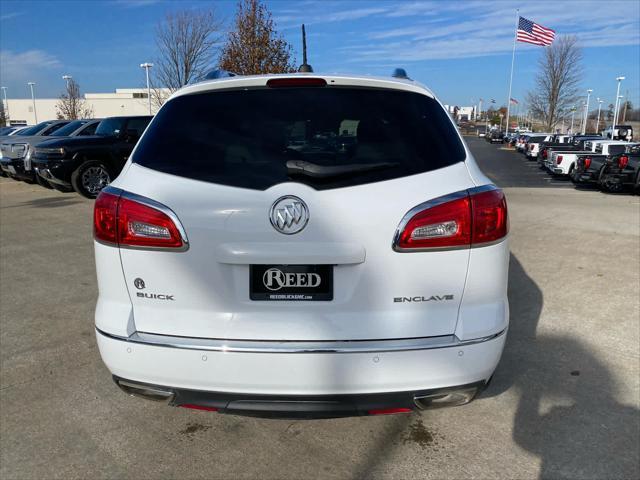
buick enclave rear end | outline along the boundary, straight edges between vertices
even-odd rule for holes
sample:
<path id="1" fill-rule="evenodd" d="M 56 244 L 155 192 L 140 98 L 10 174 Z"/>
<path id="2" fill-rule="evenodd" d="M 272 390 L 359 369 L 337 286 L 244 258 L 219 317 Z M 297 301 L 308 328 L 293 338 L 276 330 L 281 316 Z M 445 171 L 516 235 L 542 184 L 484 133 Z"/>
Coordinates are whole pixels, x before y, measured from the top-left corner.
<path id="1" fill-rule="evenodd" d="M 94 218 L 96 265 L 100 292 L 95 317 L 99 350 L 116 383 L 126 392 L 178 406 L 240 414 L 321 417 L 408 412 L 416 408 L 467 403 L 488 383 L 500 359 L 508 325 L 507 278 L 509 256 L 507 207 L 504 194 L 481 173 L 446 111 L 429 90 L 410 80 L 348 76 L 294 74 L 226 78 L 185 87 L 166 102 L 147 129 L 120 176 L 96 199 Z"/>

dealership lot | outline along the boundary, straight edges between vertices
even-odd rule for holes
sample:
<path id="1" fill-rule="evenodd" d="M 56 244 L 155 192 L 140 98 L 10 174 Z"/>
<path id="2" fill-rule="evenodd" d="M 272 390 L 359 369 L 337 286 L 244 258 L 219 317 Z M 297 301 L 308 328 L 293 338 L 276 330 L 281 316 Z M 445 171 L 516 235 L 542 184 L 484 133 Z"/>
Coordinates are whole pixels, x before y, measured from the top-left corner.
<path id="1" fill-rule="evenodd" d="M 511 217 L 511 257 L 510 278 L 511 326 L 503 359 L 488 390 L 470 405 L 409 415 L 314 421 L 264 420 L 184 410 L 125 396 L 111 381 L 95 346 L 92 318 L 96 292 L 91 236 L 92 201 L 0 178 L 0 477 L 5 478 L 46 478 L 123 477 L 291 478 L 312 477 L 341 478 L 581 477 L 639 477 L 640 432 L 639 303 L 640 275 L 640 196 L 606 195 L 594 190 L 575 190 L 569 182 L 550 180 L 519 156 L 476 138 L 467 139 L 482 168 L 507 192 Z"/>

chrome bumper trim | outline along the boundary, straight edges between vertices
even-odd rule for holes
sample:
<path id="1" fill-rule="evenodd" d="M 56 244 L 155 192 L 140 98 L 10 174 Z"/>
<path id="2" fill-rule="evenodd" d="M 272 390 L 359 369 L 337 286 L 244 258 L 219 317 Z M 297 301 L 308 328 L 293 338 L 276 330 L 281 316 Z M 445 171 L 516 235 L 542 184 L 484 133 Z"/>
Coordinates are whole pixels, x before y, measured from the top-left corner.
<path id="1" fill-rule="evenodd" d="M 162 335 L 139 332 L 135 332 L 128 337 L 113 335 L 96 328 L 97 333 L 111 339 L 130 343 L 171 348 L 208 351 L 246 353 L 364 353 L 409 351 L 461 347 L 481 343 L 495 339 L 506 333 L 506 329 L 492 335 L 468 340 L 461 340 L 454 335 L 400 339 L 378 340 L 324 341 L 260 341 L 211 339 Z"/>

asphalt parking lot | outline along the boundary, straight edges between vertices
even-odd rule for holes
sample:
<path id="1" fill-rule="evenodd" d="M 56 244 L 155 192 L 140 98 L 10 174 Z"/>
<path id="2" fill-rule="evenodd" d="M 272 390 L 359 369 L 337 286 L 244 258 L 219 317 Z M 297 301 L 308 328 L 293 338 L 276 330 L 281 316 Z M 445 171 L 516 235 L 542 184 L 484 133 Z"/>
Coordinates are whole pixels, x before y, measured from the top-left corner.
<path id="1" fill-rule="evenodd" d="M 503 357 L 490 387 L 474 402 L 466 406 L 395 416 L 306 421 L 266 420 L 179 409 L 126 396 L 116 388 L 101 361 L 94 339 L 93 308 L 97 296 L 91 238 L 92 201 L 0 178 L 0 478 L 28 478 L 411 478 L 640 478 L 640 197 L 576 190 L 567 181 L 547 180 L 520 156 L 475 138 L 466 138 L 483 168 L 507 193 L 511 218 L 511 250 L 510 283 L 511 325 Z"/>

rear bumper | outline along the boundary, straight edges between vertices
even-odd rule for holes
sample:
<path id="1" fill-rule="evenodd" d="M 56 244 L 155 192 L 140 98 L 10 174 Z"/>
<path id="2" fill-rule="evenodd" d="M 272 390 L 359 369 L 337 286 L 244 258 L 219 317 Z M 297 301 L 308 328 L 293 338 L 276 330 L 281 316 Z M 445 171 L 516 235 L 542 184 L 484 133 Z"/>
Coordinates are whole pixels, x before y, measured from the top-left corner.
<path id="1" fill-rule="evenodd" d="M 267 395 L 201 391 L 162 386 L 131 381 L 113 375 L 114 381 L 125 393 L 151 400 L 166 402 L 173 406 L 231 414 L 251 416 L 285 418 L 328 418 L 399 413 L 409 413 L 414 410 L 461 405 L 468 403 L 489 384 L 486 381 L 446 388 L 417 391 L 368 394 L 332 395 Z"/>
<path id="2" fill-rule="evenodd" d="M 634 182 L 633 174 L 629 173 L 607 173 L 603 175 L 602 181 L 614 184 L 623 184 L 621 185 L 629 184 L 633 184 Z"/>
<path id="3" fill-rule="evenodd" d="M 594 183 L 598 183 L 599 175 L 599 171 L 581 171 L 575 173 L 573 179 L 578 183 L 583 183 L 587 184 Z"/>
<path id="4" fill-rule="evenodd" d="M 195 394 L 200 401 L 217 402 L 266 396 L 277 398 L 292 397 L 306 399 L 310 397 L 359 396 L 398 394 L 404 403 L 413 403 L 414 396 L 444 389 L 486 383 L 493 373 L 500 359 L 506 336 L 506 330 L 486 338 L 451 344 L 448 337 L 439 343 L 427 338 L 421 347 L 419 338 L 408 341 L 388 341 L 391 349 L 385 352 L 383 342 L 368 342 L 378 344 L 374 349 L 357 345 L 352 349 L 345 348 L 333 350 L 322 348 L 317 350 L 292 348 L 289 342 L 251 342 L 265 344 L 258 349 L 237 349 L 233 344 L 226 350 L 204 344 L 180 345 L 172 341 L 164 345 L 149 342 L 143 336 L 124 338 L 112 336 L 97 329 L 97 341 L 103 361 L 116 378 L 157 386 L 175 393 L 173 404 L 191 403 Z M 402 342 L 408 342 L 406 347 L 402 348 Z M 271 347 L 280 345 L 282 350 Z"/>

